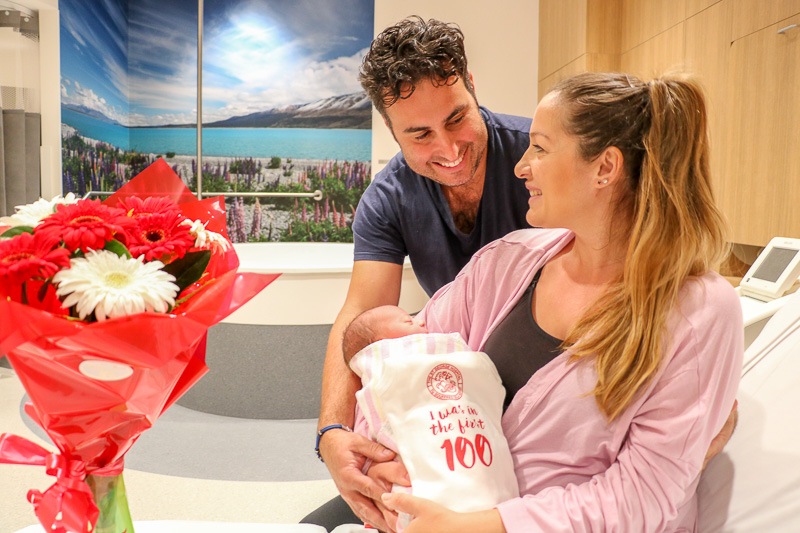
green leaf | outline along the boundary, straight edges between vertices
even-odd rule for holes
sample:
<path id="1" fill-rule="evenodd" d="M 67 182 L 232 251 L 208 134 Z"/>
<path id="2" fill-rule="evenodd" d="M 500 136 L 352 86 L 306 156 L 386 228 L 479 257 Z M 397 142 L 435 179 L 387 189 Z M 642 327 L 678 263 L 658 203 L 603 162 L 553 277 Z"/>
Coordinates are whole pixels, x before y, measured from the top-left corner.
<path id="1" fill-rule="evenodd" d="M 5 238 L 10 238 L 19 235 L 23 233 L 27 233 L 34 234 L 34 228 L 29 226 L 16 226 L 8 229 L 0 235 L 0 237 Z"/>
<path id="2" fill-rule="evenodd" d="M 128 259 L 132 258 L 132 256 L 126 247 L 120 242 L 113 239 L 106 242 L 103 249 L 114 253 L 120 257 L 124 257 Z"/>
<path id="3" fill-rule="evenodd" d="M 211 250 L 199 250 L 201 251 L 190 252 L 186 254 L 181 258 L 174 261 L 166 265 L 162 270 L 173 275 L 179 288 L 179 294 L 187 287 L 199 280 L 208 265 L 211 255 Z"/>

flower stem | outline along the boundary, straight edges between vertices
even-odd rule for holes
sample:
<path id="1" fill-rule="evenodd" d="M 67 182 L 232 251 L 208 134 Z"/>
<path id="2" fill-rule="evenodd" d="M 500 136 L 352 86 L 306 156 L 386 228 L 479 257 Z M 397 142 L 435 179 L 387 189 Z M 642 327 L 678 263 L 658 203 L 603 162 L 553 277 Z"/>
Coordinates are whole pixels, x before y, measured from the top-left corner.
<path id="1" fill-rule="evenodd" d="M 92 491 L 100 514 L 93 533 L 134 533 L 133 525 L 129 510 L 122 473 L 116 476 L 87 475 L 86 481 Z"/>

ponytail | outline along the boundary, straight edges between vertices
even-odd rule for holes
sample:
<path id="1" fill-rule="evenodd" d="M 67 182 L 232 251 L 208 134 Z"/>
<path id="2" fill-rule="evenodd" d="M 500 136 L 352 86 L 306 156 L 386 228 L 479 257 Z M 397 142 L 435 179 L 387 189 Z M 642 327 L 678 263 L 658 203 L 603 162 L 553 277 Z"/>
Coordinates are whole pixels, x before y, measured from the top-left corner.
<path id="1" fill-rule="evenodd" d="M 725 251 L 724 220 L 714 201 L 710 180 L 706 109 L 702 91 L 695 81 L 684 79 L 664 78 L 645 83 L 627 75 L 586 73 L 563 81 L 553 89 L 566 108 L 567 132 L 576 135 L 587 160 L 597 156 L 608 146 L 616 146 L 623 153 L 627 181 L 624 201 L 632 206 L 629 244 L 623 275 L 578 322 L 568 334 L 565 345 L 572 347 L 574 361 L 593 357 L 597 375 L 597 383 L 593 393 L 601 410 L 611 421 L 623 412 L 658 371 L 665 351 L 665 333 L 668 316 L 677 304 L 679 290 L 690 277 L 703 275 L 723 258 Z"/>

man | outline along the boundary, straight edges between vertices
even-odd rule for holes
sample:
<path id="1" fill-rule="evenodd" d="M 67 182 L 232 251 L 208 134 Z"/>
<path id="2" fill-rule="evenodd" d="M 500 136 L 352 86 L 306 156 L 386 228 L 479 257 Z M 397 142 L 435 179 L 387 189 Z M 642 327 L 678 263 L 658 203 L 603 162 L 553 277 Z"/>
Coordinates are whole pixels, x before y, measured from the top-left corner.
<path id="1" fill-rule="evenodd" d="M 403 468 L 391 461 L 395 454 L 378 444 L 349 431 L 353 424 L 356 391 L 360 388 L 360 379 L 345 366 L 342 350 L 343 329 L 362 311 L 384 305 L 398 305 L 403 261 L 408 254 L 420 283 L 429 295 L 452 280 L 476 250 L 513 230 L 529 227 L 525 219 L 530 196 L 522 181 L 514 177 L 514 167 L 529 145 L 530 119 L 494 114 L 478 105 L 464 50 L 463 35 L 456 26 L 412 16 L 384 30 L 373 42 L 361 66 L 360 81 L 402 150 L 376 176 L 359 203 L 354 223 L 355 261 L 348 295 L 330 333 L 323 375 L 322 398 L 317 445 L 318 455 L 324 460 L 342 497 L 336 498 L 302 520 L 331 530 L 340 524 L 362 521 L 385 531 L 390 530 L 374 501 L 391 489 L 391 482 L 409 484 Z M 735 407 L 727 424 L 712 444 L 707 457 L 714 457 L 729 439 L 735 424 Z M 368 459 L 380 466 L 383 484 L 363 475 L 361 470 Z"/>
<path id="2" fill-rule="evenodd" d="M 375 178 L 360 201 L 354 222 L 355 260 L 348 296 L 333 326 L 329 339 L 323 376 L 320 429 L 336 426 L 320 435 L 318 448 L 340 492 L 361 520 L 385 530 L 382 516 L 368 496 L 375 499 L 388 489 L 360 473 L 366 458 L 382 463 L 394 457 L 391 452 L 339 426 L 352 426 L 356 392 L 361 384 L 344 363 L 341 346 L 343 330 L 355 316 L 370 308 L 399 303 L 403 259 L 408 255 L 422 288 L 430 295 L 452 280 L 478 248 L 516 229 L 525 228 L 528 194 L 522 181 L 515 178 L 513 169 L 529 145 L 530 119 L 494 114 L 478 105 L 465 54 L 462 32 L 454 25 L 412 16 L 385 30 L 374 40 L 361 68 L 360 81 L 402 150 Z M 317 515 L 303 519 L 332 529 L 338 522 L 355 522 L 351 513 L 333 522 Z"/>

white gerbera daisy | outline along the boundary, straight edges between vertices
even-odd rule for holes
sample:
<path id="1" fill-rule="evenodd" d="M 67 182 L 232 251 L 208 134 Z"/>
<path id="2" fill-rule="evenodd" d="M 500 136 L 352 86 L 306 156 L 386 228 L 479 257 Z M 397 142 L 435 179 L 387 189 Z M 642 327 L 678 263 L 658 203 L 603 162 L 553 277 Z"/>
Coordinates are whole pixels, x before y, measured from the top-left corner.
<path id="1" fill-rule="evenodd" d="M 73 193 L 68 193 L 65 197 L 57 196 L 50 200 L 40 199 L 30 204 L 18 206 L 15 207 L 16 213 L 10 216 L 0 218 L 0 225 L 14 226 L 27 226 L 34 227 L 46 217 L 54 213 L 57 205 L 62 204 L 72 204 L 78 201 Z"/>
<path id="2" fill-rule="evenodd" d="M 149 311 L 165 312 L 174 304 L 178 289 L 174 276 L 162 271 L 163 264 L 159 261 L 143 262 L 143 255 L 137 259 L 121 257 L 110 251 L 91 251 L 83 258 L 73 258 L 69 269 L 60 270 L 52 279 L 57 286 L 56 294 L 60 297 L 66 296 L 62 303 L 66 308 L 75 305 L 80 318 L 83 319 L 94 311 L 97 321 Z"/>
<path id="3" fill-rule="evenodd" d="M 229 241 L 221 234 L 206 229 L 207 222 L 205 223 L 199 220 L 192 220 L 187 218 L 182 221 L 182 224 L 191 226 L 190 233 L 195 239 L 195 248 L 220 248 L 224 250 L 228 249 L 231 245 Z"/>

